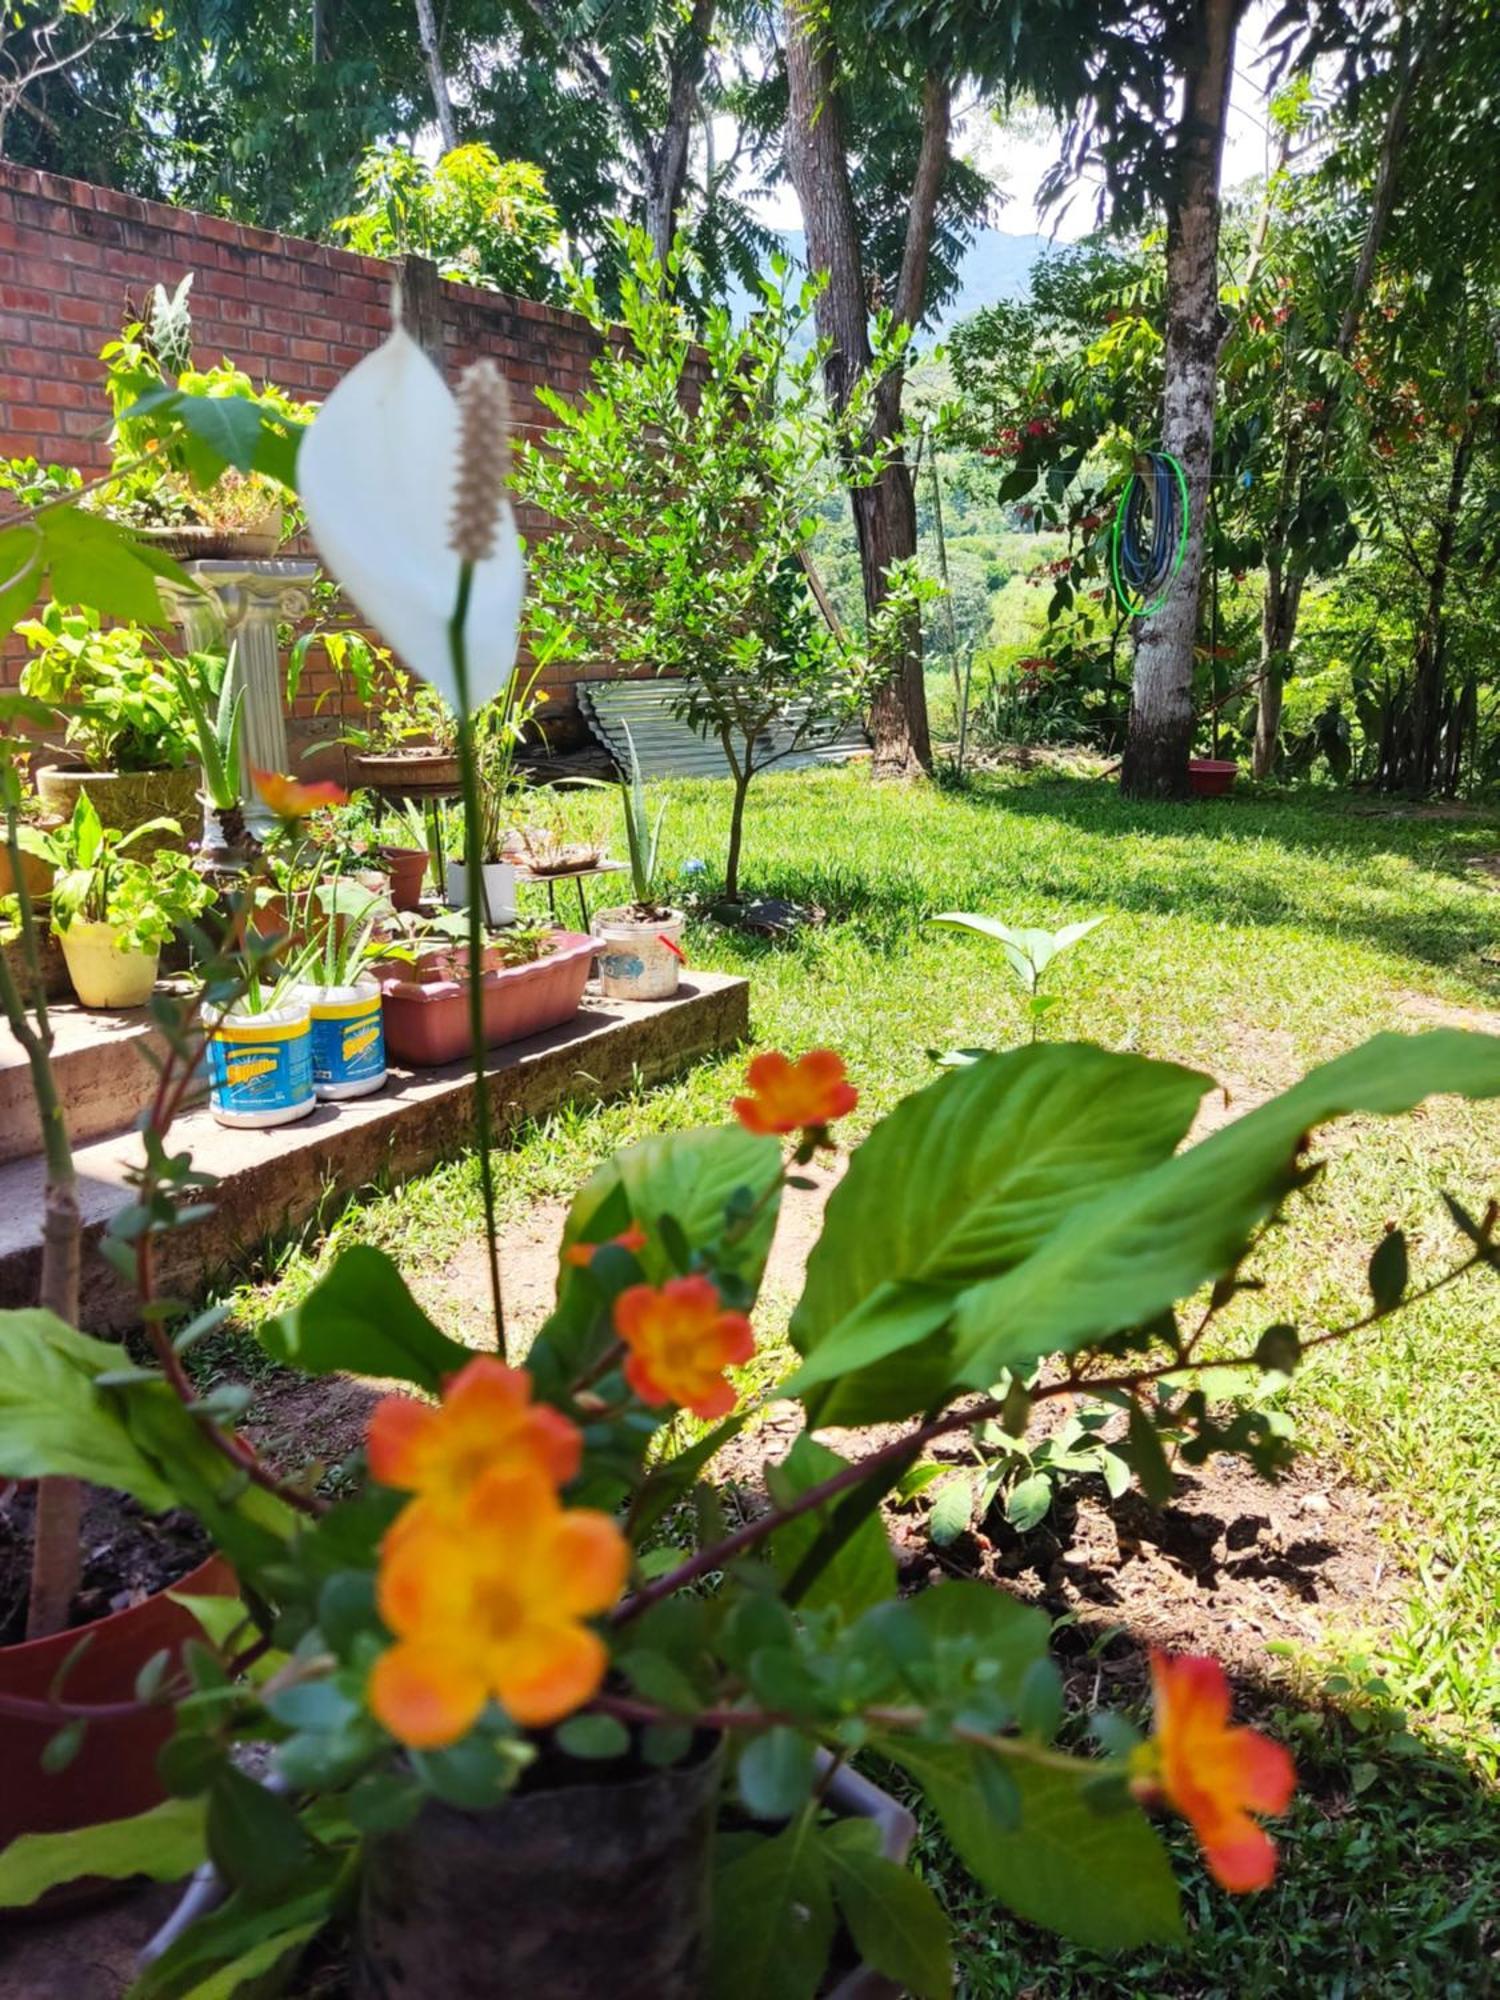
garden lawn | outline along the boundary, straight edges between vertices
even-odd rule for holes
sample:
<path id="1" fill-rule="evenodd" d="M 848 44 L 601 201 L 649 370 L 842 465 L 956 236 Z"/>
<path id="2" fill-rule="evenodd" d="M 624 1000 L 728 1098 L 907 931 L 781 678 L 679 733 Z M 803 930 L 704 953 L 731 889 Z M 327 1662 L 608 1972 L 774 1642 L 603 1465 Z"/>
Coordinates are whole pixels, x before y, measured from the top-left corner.
<path id="1" fill-rule="evenodd" d="M 1232 1114 L 1369 1034 L 1447 1022 L 1500 1032 L 1500 879 L 1484 865 L 1500 853 L 1500 823 L 1479 816 L 1389 808 L 1323 791 L 1159 808 L 1123 804 L 1108 783 L 1041 776 L 979 779 L 968 790 L 874 788 L 860 769 L 768 776 L 751 793 L 744 878 L 751 891 L 819 906 L 827 921 L 777 946 L 703 923 L 688 933 L 693 963 L 749 974 L 756 1045 L 840 1048 L 862 1093 L 857 1131 L 931 1074 L 928 1050 L 1015 1042 L 1022 1010 L 994 947 L 926 923 L 934 912 L 965 908 L 1048 928 L 1096 915 L 1106 924 L 1054 967 L 1048 1033 L 1196 1064 L 1229 1086 Z M 1267 1655 L 1247 1692 L 1297 1746 L 1306 1788 L 1287 1830 L 1284 1871 L 1267 1897 L 1237 1903 L 1211 1889 L 1183 1850 L 1192 1938 L 1184 1951 L 1114 1964 L 1052 1945 L 980 1900 L 933 1835 L 920 1852 L 958 1922 L 964 1991 L 973 1995 L 1469 1995 L 1499 1989 L 1500 1805 L 1500 1284 L 1485 1274 L 1308 1365 L 1286 1399 L 1305 1446 L 1384 1496 L 1392 1557 L 1381 1631 L 1334 1630 L 1299 1658 Z M 1440 1102 L 1403 1121 L 1338 1128 L 1322 1148 L 1330 1168 L 1257 1260 L 1268 1291 L 1244 1303 L 1240 1330 L 1285 1314 L 1311 1332 L 1363 1310 L 1365 1262 L 1387 1222 L 1407 1229 L 1417 1280 L 1457 1259 L 1440 1187 L 1476 1210 L 1500 1190 L 1500 1108 Z M 363 1239 L 389 1248 L 442 1315 L 442 1287 L 422 1288 L 480 1229 L 475 1165 L 463 1158 L 395 1191 L 370 1190 L 246 1279 L 239 1319 L 293 1302 L 340 1244 Z M 647 1132 L 723 1119 L 744 1065 L 738 1054 L 624 1103 L 563 1113 L 523 1134 L 498 1174 L 507 1217 L 568 1196 L 602 1156 Z M 727 787 L 672 784 L 664 839 L 669 871 L 701 858 L 710 885 L 723 842 Z M 607 797 L 578 793 L 567 812 L 618 837 Z M 771 1355 L 789 1300 L 771 1298 L 760 1337 Z M 247 1350 L 216 1342 L 216 1363 L 233 1367 Z"/>

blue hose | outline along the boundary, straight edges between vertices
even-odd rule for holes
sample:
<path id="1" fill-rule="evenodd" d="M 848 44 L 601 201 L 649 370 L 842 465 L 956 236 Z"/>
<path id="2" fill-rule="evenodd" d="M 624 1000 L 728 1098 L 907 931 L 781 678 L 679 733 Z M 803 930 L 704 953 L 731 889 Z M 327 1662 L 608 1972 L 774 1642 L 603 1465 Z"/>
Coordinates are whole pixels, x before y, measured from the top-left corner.
<path id="1" fill-rule="evenodd" d="M 1111 538 L 1111 571 L 1118 601 L 1129 616 L 1141 617 L 1160 609 L 1186 551 L 1188 502 L 1186 478 L 1179 461 L 1170 453 L 1160 451 L 1143 454 L 1123 491 L 1116 511 Z"/>

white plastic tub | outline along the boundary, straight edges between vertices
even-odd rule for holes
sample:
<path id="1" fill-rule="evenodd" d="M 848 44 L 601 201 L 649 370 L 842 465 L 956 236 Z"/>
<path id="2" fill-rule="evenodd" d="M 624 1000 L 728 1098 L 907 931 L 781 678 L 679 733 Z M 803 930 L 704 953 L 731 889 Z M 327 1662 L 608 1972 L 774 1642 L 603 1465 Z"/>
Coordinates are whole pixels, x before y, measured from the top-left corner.
<path id="1" fill-rule="evenodd" d="M 294 1122 L 312 1112 L 317 1101 L 313 1086 L 310 1018 L 306 1006 L 297 1002 L 253 1015 L 234 1006 L 225 1012 L 205 1007 L 211 1114 L 224 1126 L 260 1130 Z"/>
<path id="2" fill-rule="evenodd" d="M 352 984 L 340 986 L 299 985 L 295 997 L 306 1005 L 310 1019 L 312 1076 L 316 1097 L 329 1102 L 361 1097 L 383 1088 L 387 1075 L 382 992 L 376 979 L 366 972 Z"/>

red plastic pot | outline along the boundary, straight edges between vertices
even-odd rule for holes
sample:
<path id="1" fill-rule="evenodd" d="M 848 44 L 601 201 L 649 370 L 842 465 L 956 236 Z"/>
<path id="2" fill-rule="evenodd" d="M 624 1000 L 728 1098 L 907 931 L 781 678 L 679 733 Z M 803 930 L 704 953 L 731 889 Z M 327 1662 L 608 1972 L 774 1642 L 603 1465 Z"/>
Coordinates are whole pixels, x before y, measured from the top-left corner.
<path id="1" fill-rule="evenodd" d="M 460 947 L 429 954 L 412 970 L 381 974 L 387 1052 L 391 1058 L 414 1067 L 437 1066 L 468 1058 L 471 1053 L 466 950 Z M 493 952 L 484 953 L 482 976 L 485 1046 L 489 1048 L 526 1038 L 562 1024 L 578 1013 L 598 940 L 577 933 L 561 932 L 548 956 L 528 965 L 500 966 Z"/>
<path id="2" fill-rule="evenodd" d="M 414 911 L 419 909 L 429 858 L 427 849 L 386 846 L 380 850 L 389 870 L 390 899 L 398 911 Z"/>
<path id="3" fill-rule="evenodd" d="M 1229 793 L 1237 774 L 1237 764 L 1233 761 L 1214 759 L 1191 759 L 1189 765 L 1190 782 L 1193 795 L 1203 797 L 1218 797 Z"/>
<path id="4" fill-rule="evenodd" d="M 41 1753 L 68 1717 L 28 1719 L 0 1713 L 0 1850 L 22 1833 L 61 1832 L 146 1812 L 166 1796 L 156 1773 L 156 1756 L 175 1726 L 169 1708 L 154 1707 L 125 1715 L 102 1714 L 87 1721 L 78 1755 L 61 1771 L 51 1775 L 41 1770 Z M 138 1671 L 163 1648 L 176 1660 L 185 1641 L 201 1634 L 197 1619 L 163 1592 L 101 1619 L 37 1640 L 0 1648 L 0 1693 L 44 1702 L 63 1663 L 86 1636 L 90 1641 L 67 1674 L 57 1697 L 71 1707 L 131 1703 Z M 171 1588 L 186 1595 L 231 1595 L 238 1589 L 231 1568 L 214 1554 Z"/>

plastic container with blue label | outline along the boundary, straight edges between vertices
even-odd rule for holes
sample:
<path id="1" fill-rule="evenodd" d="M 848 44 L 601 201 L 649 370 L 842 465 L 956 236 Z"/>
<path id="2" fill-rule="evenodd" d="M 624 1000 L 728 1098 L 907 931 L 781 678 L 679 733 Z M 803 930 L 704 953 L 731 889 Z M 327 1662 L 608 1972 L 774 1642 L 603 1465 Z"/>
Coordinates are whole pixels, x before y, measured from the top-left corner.
<path id="1" fill-rule="evenodd" d="M 310 1016 L 313 1084 L 318 1099 L 339 1100 L 368 1095 L 384 1086 L 387 1073 L 381 988 L 373 977 L 365 973 L 349 986 L 301 985 L 296 997 L 306 1004 Z"/>
<path id="2" fill-rule="evenodd" d="M 313 1084 L 311 1023 L 306 1005 L 298 1002 L 254 1014 L 205 1008 L 211 1113 L 222 1125 L 260 1130 L 293 1122 L 311 1113 L 317 1102 Z"/>

